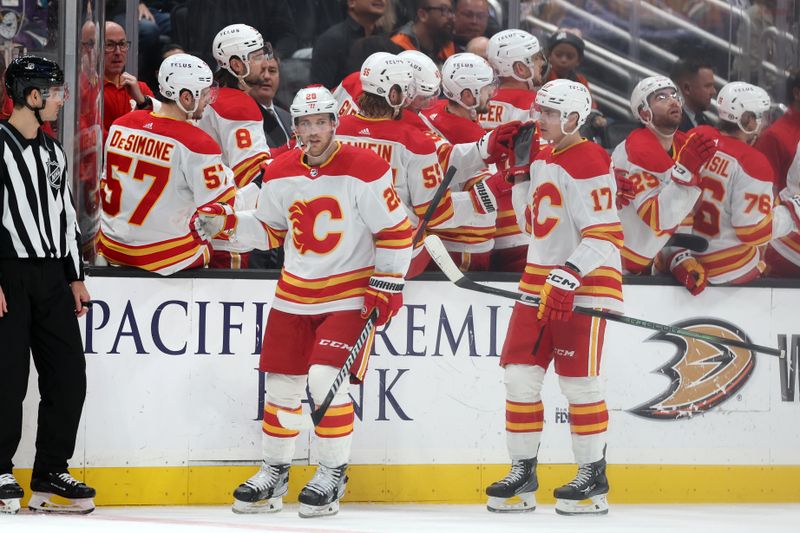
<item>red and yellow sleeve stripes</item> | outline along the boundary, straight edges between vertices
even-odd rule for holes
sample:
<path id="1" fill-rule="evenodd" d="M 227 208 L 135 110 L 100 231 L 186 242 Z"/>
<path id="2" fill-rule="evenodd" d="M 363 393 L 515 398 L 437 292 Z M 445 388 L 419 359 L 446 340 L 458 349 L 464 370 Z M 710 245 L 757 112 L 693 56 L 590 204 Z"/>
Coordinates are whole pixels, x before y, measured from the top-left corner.
<path id="1" fill-rule="evenodd" d="M 643 202 L 637 211 L 640 218 L 658 235 L 662 235 L 675 229 L 676 228 L 661 228 L 660 225 L 659 199 L 657 195 Z"/>
<path id="2" fill-rule="evenodd" d="M 236 192 L 235 188 L 231 186 L 226 189 L 219 195 L 214 199 L 207 203 L 221 203 L 230 205 L 232 208 L 234 205 Z"/>
<path id="3" fill-rule="evenodd" d="M 273 228 L 267 224 L 261 222 L 262 225 L 266 233 L 267 239 L 268 249 L 282 247 L 288 230 L 280 230 Z"/>
<path id="4" fill-rule="evenodd" d="M 413 229 L 408 219 L 404 218 L 401 222 L 390 228 L 385 229 L 375 235 L 375 244 L 377 248 L 394 249 L 402 249 L 410 247 L 412 243 Z"/>
<path id="5" fill-rule="evenodd" d="M 98 235 L 97 245 L 99 254 L 106 258 L 109 262 L 120 265 L 131 266 L 154 272 L 162 271 L 193 257 L 204 257 L 202 264 L 207 264 L 210 258 L 208 247 L 202 242 L 196 239 L 191 233 L 184 236 L 146 245 L 130 245 L 116 241 L 104 234 L 101 229 Z"/>
<path id="6" fill-rule="evenodd" d="M 588 238 L 605 241 L 609 242 L 619 249 L 623 247 L 624 242 L 623 237 L 623 229 L 621 223 L 614 223 L 612 224 L 599 224 L 586 227 L 582 229 L 581 234 L 582 238 Z"/>
<path id="7" fill-rule="evenodd" d="M 543 428 L 544 420 L 544 410 L 542 401 L 531 403 L 515 402 L 506 400 L 506 431 L 514 433 L 541 432 Z"/>
<path id="8" fill-rule="evenodd" d="M 519 227 L 515 211 L 513 209 L 502 209 L 497 211 L 496 222 L 496 230 L 494 236 L 496 238 L 505 237 L 522 233 Z M 531 228 L 526 228 L 527 230 Z"/>
<path id="9" fill-rule="evenodd" d="M 605 401 L 600 401 L 595 403 L 583 404 L 570 404 L 569 408 L 571 432 L 578 435 L 591 435 L 606 432 L 608 427 L 608 413 Z"/>
<path id="10" fill-rule="evenodd" d="M 649 274 L 650 265 L 651 265 L 654 259 L 640 255 L 626 247 L 623 247 L 620 251 L 621 259 L 623 268 L 628 272 L 632 274 Z"/>
<path id="11" fill-rule="evenodd" d="M 242 188 L 251 182 L 258 174 L 262 169 L 262 164 L 267 161 L 270 157 L 269 153 L 265 152 L 260 152 L 241 161 L 235 165 L 232 169 L 234 176 L 234 181 L 237 188 Z"/>
<path id="12" fill-rule="evenodd" d="M 717 252 L 709 254 L 695 255 L 698 262 L 702 264 L 706 271 L 707 278 L 711 278 L 721 276 L 729 272 L 735 271 L 751 262 L 758 253 L 758 248 L 748 245 L 741 245 Z"/>
<path id="13" fill-rule="evenodd" d="M 576 291 L 576 296 L 599 297 L 611 298 L 623 301 L 622 284 L 622 274 L 617 270 L 610 267 L 599 267 L 583 277 L 582 285 Z M 519 287 L 521 291 L 535 295 L 539 295 L 545 283 L 547 276 L 552 269 L 557 267 L 554 265 L 546 266 L 527 264 L 523 272 Z"/>
<path id="14" fill-rule="evenodd" d="M 735 228 L 736 234 L 740 241 L 745 244 L 752 246 L 758 246 L 766 244 L 771 240 L 772 232 L 772 214 L 771 212 L 760 221 L 753 225 Z"/>
<path id="15" fill-rule="evenodd" d="M 276 405 L 271 403 L 267 403 L 264 408 L 264 412 L 262 424 L 262 432 L 272 437 L 283 438 L 293 438 L 300 434 L 298 430 L 290 430 L 282 427 L 278 419 L 277 414 L 279 410 L 287 411 L 291 413 L 301 414 L 301 406 L 291 408 Z"/>
<path id="16" fill-rule="evenodd" d="M 369 279 L 374 270 L 372 266 L 361 269 L 323 278 L 307 279 L 294 275 L 284 269 L 278 282 L 275 295 L 285 301 L 301 304 L 313 304 L 330 302 L 355 297 L 363 296 L 366 290 Z"/>
<path id="17" fill-rule="evenodd" d="M 455 243 L 469 244 L 473 245 L 485 242 L 493 238 L 495 233 L 495 226 L 480 227 L 463 226 L 458 228 L 443 230 L 438 230 L 433 232 L 444 241 Z"/>
<path id="18" fill-rule="evenodd" d="M 454 214 L 454 208 L 451 195 L 449 190 L 446 190 L 441 199 L 438 206 L 437 205 L 428 224 L 428 228 L 434 228 L 446 222 L 452 218 Z M 420 220 L 423 218 L 431 202 L 426 202 L 422 204 L 414 206 L 414 212 Z"/>
<path id="19" fill-rule="evenodd" d="M 333 405 L 329 407 L 320 423 L 315 429 L 315 433 L 318 437 L 325 438 L 331 438 L 344 437 L 353 433 L 354 417 L 354 410 L 352 402 L 348 402 L 347 404 Z"/>

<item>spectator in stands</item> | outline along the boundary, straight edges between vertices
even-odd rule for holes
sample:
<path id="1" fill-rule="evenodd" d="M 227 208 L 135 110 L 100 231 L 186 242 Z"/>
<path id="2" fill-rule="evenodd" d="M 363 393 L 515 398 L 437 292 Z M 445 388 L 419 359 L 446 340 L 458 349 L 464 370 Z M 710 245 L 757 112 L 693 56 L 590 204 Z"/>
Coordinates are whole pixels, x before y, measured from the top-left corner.
<path id="1" fill-rule="evenodd" d="M 386 9 L 386 0 L 347 0 L 348 16 L 344 21 L 331 27 L 317 39 L 313 52 L 311 70 L 311 79 L 313 83 L 319 83 L 332 90 L 340 83 L 349 72 L 346 63 L 350 48 L 355 40 L 365 37 L 382 33 L 382 29 L 377 26 L 377 22 L 383 15 Z"/>
<path id="2" fill-rule="evenodd" d="M 105 27 L 104 58 L 104 105 L 103 124 L 104 140 L 112 123 L 118 118 L 135 109 L 153 109 L 153 94 L 149 87 L 125 70 L 130 43 L 123 27 L 114 22 L 107 21 Z"/>
<path id="3" fill-rule="evenodd" d="M 487 0 L 456 0 L 455 4 L 454 33 L 453 40 L 455 44 L 457 52 L 464 52 L 470 40 L 481 36 L 485 36 L 487 29 L 489 18 L 489 6 Z"/>
<path id="4" fill-rule="evenodd" d="M 454 23 L 454 14 L 451 0 L 418 0 L 414 21 L 410 21 L 400 28 L 392 38 L 394 42 L 406 50 L 418 50 L 428 55 L 439 67 L 449 57 L 455 53 L 455 46 L 453 41 Z"/>
<path id="5" fill-rule="evenodd" d="M 698 125 L 710 125 L 711 123 L 704 112 L 710 108 L 712 99 L 716 94 L 713 66 L 700 57 L 690 57 L 677 60 L 670 73 L 670 77 L 680 91 L 684 101 L 682 119 L 678 130 L 686 132 Z"/>
<path id="6" fill-rule="evenodd" d="M 274 56 L 266 60 L 266 67 L 260 82 L 256 84 L 252 84 L 249 93 L 258 103 L 263 116 L 263 124 L 268 146 L 272 148 L 287 147 L 292 136 L 292 122 L 289 112 L 276 104 L 275 97 L 280 85 L 280 60 Z M 271 154 L 274 158 L 277 151 L 271 150 Z"/>
<path id="7" fill-rule="evenodd" d="M 485 59 L 489 58 L 488 57 L 487 52 L 489 41 L 488 37 L 480 36 L 472 39 L 468 42 L 466 48 L 466 52 L 475 54 Z"/>
<path id="8" fill-rule="evenodd" d="M 789 109 L 787 113 L 778 119 L 764 131 L 755 143 L 755 147 L 765 155 L 773 167 L 775 178 L 775 192 L 782 190 L 786 185 L 787 174 L 793 159 L 797 157 L 798 143 L 800 139 L 800 69 L 791 72 L 786 83 L 786 103 Z"/>

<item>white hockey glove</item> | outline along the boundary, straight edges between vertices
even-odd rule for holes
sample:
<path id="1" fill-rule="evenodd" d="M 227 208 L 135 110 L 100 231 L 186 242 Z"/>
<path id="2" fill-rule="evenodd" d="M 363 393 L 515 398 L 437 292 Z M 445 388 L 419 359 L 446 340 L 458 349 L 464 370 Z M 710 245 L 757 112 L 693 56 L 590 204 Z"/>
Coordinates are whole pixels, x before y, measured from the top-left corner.
<path id="1" fill-rule="evenodd" d="M 214 239 L 218 239 L 229 240 L 235 230 L 237 219 L 234 211 L 228 204 L 214 203 L 200 207 L 193 216 L 190 221 L 190 229 L 194 231 L 202 240 L 207 241 Z"/>

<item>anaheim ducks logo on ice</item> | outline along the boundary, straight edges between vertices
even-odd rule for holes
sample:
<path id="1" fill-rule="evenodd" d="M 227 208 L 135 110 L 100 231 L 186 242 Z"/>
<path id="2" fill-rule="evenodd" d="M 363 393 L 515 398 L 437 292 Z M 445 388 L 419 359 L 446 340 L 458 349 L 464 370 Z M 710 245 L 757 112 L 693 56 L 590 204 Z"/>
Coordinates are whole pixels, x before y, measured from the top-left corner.
<path id="1" fill-rule="evenodd" d="M 752 375 L 756 363 L 755 353 L 744 348 L 724 346 L 697 339 L 681 337 L 670 333 L 657 333 L 646 340 L 671 342 L 677 349 L 676 355 L 667 363 L 655 371 L 670 378 L 672 383 L 664 393 L 630 410 L 633 414 L 652 419 L 677 419 L 708 411 L 724 402 L 740 389 Z M 673 325 L 698 332 L 751 342 L 747 335 L 739 328 L 725 321 L 707 318 L 687 320 Z"/>
<path id="2" fill-rule="evenodd" d="M 301 255 L 312 252 L 322 255 L 330 252 L 336 248 L 342 237 L 342 232 L 324 232 L 322 228 L 329 227 L 332 220 L 342 220 L 342 210 L 336 198 L 324 196 L 307 201 L 296 201 L 289 207 L 289 218 L 292 224 L 292 239 L 295 247 Z M 321 224 L 317 226 L 317 220 L 321 219 Z"/>

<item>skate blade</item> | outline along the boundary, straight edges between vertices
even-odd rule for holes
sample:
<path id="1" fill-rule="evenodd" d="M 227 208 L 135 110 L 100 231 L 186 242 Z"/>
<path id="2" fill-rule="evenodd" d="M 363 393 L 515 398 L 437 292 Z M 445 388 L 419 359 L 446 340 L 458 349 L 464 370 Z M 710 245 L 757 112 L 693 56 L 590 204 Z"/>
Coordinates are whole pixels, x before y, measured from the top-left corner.
<path id="1" fill-rule="evenodd" d="M 511 498 L 489 497 L 487 504 L 487 510 L 491 512 L 502 513 L 516 513 L 531 512 L 535 510 L 536 504 L 535 493 L 524 493 Z"/>
<path id="2" fill-rule="evenodd" d="M 57 514 L 90 514 L 95 508 L 93 498 L 73 499 L 60 498 L 53 494 L 48 493 L 34 492 L 28 504 L 28 508 L 33 512 L 37 512 Z M 58 500 L 54 501 L 53 498 L 57 498 L 67 503 L 60 503 Z"/>
<path id="3" fill-rule="evenodd" d="M 555 509 L 557 514 L 568 516 L 583 515 L 603 515 L 608 514 L 607 494 L 600 494 L 584 500 L 575 500 L 557 499 Z"/>
<path id="4" fill-rule="evenodd" d="M 298 513 L 301 518 L 312 518 L 324 516 L 331 516 L 337 514 L 339 510 L 339 501 L 335 500 L 329 504 L 321 506 L 313 506 L 301 503 Z"/>
<path id="5" fill-rule="evenodd" d="M 9 499 L 0 499 L 0 513 L 5 514 L 17 514 L 20 509 L 20 499 L 16 498 Z"/>
<path id="6" fill-rule="evenodd" d="M 275 513 L 281 511 L 283 506 L 282 497 L 277 497 L 253 502 L 246 502 L 235 499 L 232 507 L 232 511 L 237 514 L 260 514 Z"/>

